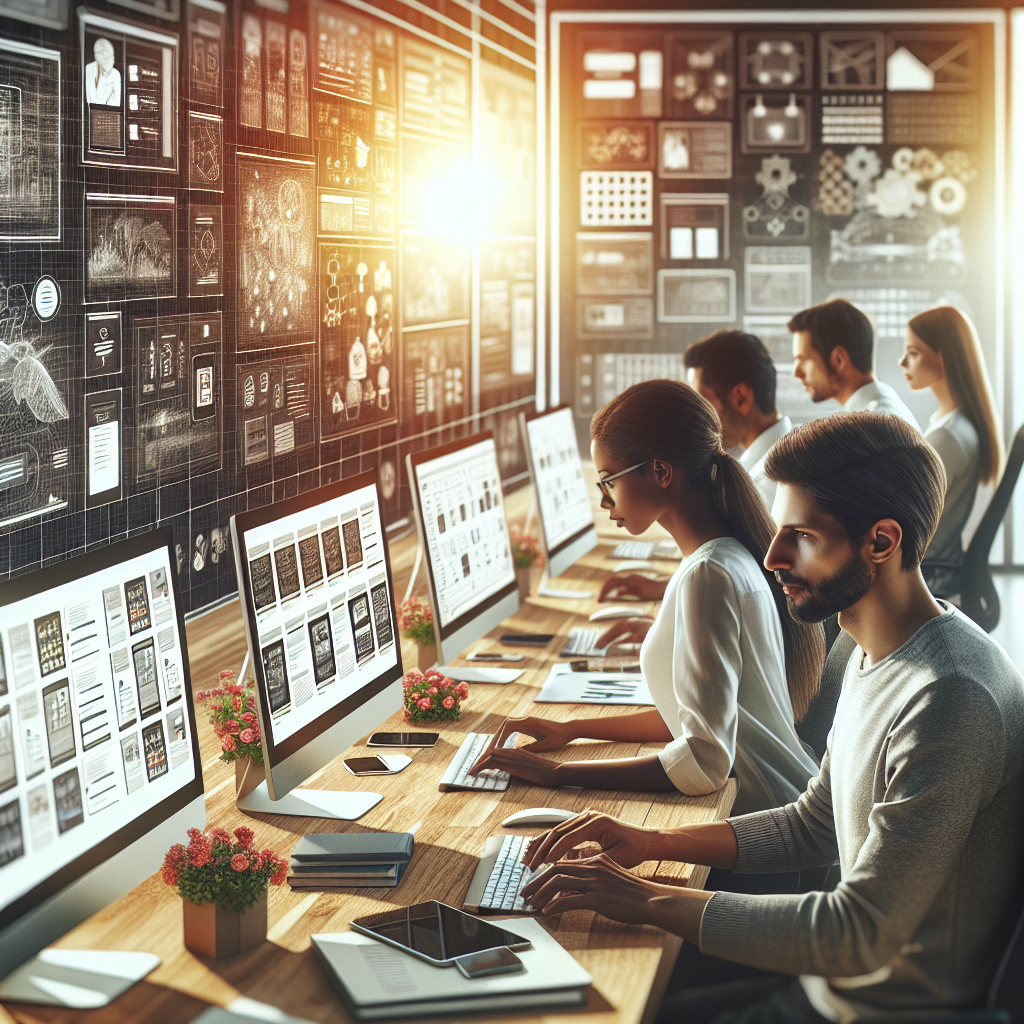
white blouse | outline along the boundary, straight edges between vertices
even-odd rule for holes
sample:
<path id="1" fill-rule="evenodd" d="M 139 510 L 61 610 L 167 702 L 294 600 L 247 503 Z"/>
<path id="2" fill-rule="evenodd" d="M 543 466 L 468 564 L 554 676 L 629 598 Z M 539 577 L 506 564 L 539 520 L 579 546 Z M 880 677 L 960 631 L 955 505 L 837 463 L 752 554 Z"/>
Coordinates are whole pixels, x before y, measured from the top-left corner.
<path id="1" fill-rule="evenodd" d="M 673 738 L 658 756 L 675 788 L 689 795 L 703 795 L 722 787 L 734 766 L 740 789 L 732 812 L 738 814 L 787 804 L 798 797 L 819 768 L 796 734 L 786 681 L 783 634 L 769 584 L 754 557 L 733 537 L 710 540 L 686 558 L 668 583 L 662 607 L 641 648 L 640 663 L 655 703 Z"/>

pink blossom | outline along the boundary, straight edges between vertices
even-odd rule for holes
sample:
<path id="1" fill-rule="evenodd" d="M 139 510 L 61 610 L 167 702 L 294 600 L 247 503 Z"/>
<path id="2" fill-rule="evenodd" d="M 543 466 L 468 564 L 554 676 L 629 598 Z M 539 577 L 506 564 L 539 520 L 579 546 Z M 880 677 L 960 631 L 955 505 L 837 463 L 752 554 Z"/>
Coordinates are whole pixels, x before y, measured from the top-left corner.
<path id="1" fill-rule="evenodd" d="M 425 696 L 416 702 L 419 707 L 424 710 L 428 710 L 431 708 L 432 704 L 431 700 Z"/>
<path id="2" fill-rule="evenodd" d="M 436 695 L 439 691 L 437 685 L 429 688 L 426 692 L 431 695 Z"/>
<path id="3" fill-rule="evenodd" d="M 209 848 L 204 845 L 190 844 L 188 851 L 188 859 L 191 864 L 196 867 L 201 867 L 211 862 L 212 856 Z"/>
<path id="4" fill-rule="evenodd" d="M 449 696 L 445 697 L 442 703 L 444 708 L 449 709 L 453 707 L 455 703 L 455 699 L 453 697 Z"/>
<path id="5" fill-rule="evenodd" d="M 241 710 L 242 706 L 241 700 L 238 696 L 234 696 L 231 700 L 232 706 L 236 712 Z"/>
<path id="6" fill-rule="evenodd" d="M 178 884 L 179 876 L 178 872 L 172 867 L 164 867 L 162 870 L 162 878 L 165 883 L 170 886 L 175 886 Z"/>
<path id="7" fill-rule="evenodd" d="M 466 683 L 462 682 L 457 685 L 455 689 L 456 695 L 461 699 L 467 699 L 469 691 Z"/>
<path id="8" fill-rule="evenodd" d="M 224 735 L 221 739 L 221 745 L 223 750 L 230 752 L 234 751 L 237 745 L 233 736 L 229 735 Z"/>
<path id="9" fill-rule="evenodd" d="M 249 867 L 249 860 L 243 853 L 238 853 L 233 855 L 230 862 L 232 869 L 237 872 L 241 872 L 247 870 Z"/>
<path id="10" fill-rule="evenodd" d="M 250 710 L 241 715 L 241 718 L 247 722 L 251 725 L 255 725 L 257 721 L 256 717 Z"/>
<path id="11" fill-rule="evenodd" d="M 222 679 L 228 679 L 232 678 L 234 674 L 233 670 L 221 670 L 219 678 Z"/>
<path id="12" fill-rule="evenodd" d="M 240 728 L 239 722 L 235 719 L 229 719 L 224 725 L 226 730 L 233 733 L 237 733 Z"/>
<path id="13" fill-rule="evenodd" d="M 211 835 L 214 840 L 221 843 L 231 843 L 231 838 L 230 834 L 227 830 L 217 827 L 211 830 Z"/>
<path id="14" fill-rule="evenodd" d="M 250 727 L 241 731 L 239 739 L 244 743 L 249 744 L 253 742 L 255 738 L 255 733 Z"/>
<path id="15" fill-rule="evenodd" d="M 270 882 L 274 885 L 282 885 L 286 880 L 289 866 L 287 861 L 279 860 L 277 863 L 278 867 L 276 872 L 271 877 Z"/>

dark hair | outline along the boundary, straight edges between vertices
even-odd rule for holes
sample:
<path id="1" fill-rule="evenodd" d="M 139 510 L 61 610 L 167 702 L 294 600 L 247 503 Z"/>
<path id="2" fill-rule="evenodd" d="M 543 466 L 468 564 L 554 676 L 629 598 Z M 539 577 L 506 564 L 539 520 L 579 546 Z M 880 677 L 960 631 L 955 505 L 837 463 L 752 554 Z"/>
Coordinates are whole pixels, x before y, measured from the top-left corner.
<path id="1" fill-rule="evenodd" d="M 951 306 L 942 306 L 925 311 L 910 320 L 908 327 L 920 340 L 942 356 L 947 382 L 957 404 L 974 427 L 979 439 L 979 479 L 982 483 L 995 482 L 1000 474 L 1003 450 L 995 412 L 995 403 L 980 344 L 973 324 L 965 314 Z"/>
<path id="2" fill-rule="evenodd" d="M 902 568 L 906 571 L 918 568 L 939 521 L 943 508 L 946 483 L 945 471 L 939 456 L 914 428 L 898 416 L 864 412 L 834 414 L 806 423 L 781 438 L 768 452 L 764 471 L 774 481 L 798 487 L 814 500 L 820 510 L 842 524 L 854 546 L 858 547 L 872 527 L 882 519 L 894 519 L 902 529 Z"/>
<path id="3" fill-rule="evenodd" d="M 701 370 L 703 383 L 713 390 L 722 403 L 726 403 L 730 393 L 737 384 L 745 383 L 752 389 L 755 403 L 762 413 L 769 414 L 775 411 L 776 391 L 776 370 L 770 354 L 760 339 L 751 334 L 735 330 L 719 330 L 708 337 L 693 343 L 684 352 L 684 367 Z"/>
<path id="4" fill-rule="evenodd" d="M 871 373 L 873 362 L 874 332 L 871 322 L 865 314 L 845 299 L 835 299 L 806 309 L 793 316 L 787 326 L 791 332 L 808 332 L 813 346 L 827 364 L 834 347 L 841 346 L 847 352 L 855 368 L 862 373 Z"/>
<path id="5" fill-rule="evenodd" d="M 613 456 L 631 465 L 653 459 L 663 459 L 681 473 L 692 487 L 705 487 L 717 514 L 733 536 L 750 552 L 764 571 L 775 601 L 784 639 L 787 683 L 795 719 L 801 720 L 818 689 L 824 657 L 824 640 L 821 626 L 796 622 L 788 613 L 787 601 L 774 574 L 763 569 L 763 561 L 776 529 L 763 500 L 745 470 L 721 448 L 721 426 L 713 406 L 696 391 L 682 382 L 662 379 L 635 383 L 598 410 L 591 421 L 591 436 Z"/>

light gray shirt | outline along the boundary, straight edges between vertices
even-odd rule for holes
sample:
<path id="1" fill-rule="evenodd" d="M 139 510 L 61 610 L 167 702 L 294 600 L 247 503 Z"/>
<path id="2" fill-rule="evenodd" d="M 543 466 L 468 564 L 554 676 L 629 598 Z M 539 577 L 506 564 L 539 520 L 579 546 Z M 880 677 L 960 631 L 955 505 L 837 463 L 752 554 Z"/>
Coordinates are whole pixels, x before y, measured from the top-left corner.
<path id="1" fill-rule="evenodd" d="M 768 452 L 777 441 L 792 429 L 791 418 L 783 416 L 774 424 L 763 431 L 740 456 L 738 460 L 746 471 L 761 494 L 770 513 L 773 505 L 777 489 L 777 483 L 769 478 L 765 472 L 765 463 Z"/>
<path id="2" fill-rule="evenodd" d="M 1001 647 L 956 609 L 948 606 L 892 654 L 867 669 L 859 646 L 851 657 L 821 771 L 795 804 L 730 820 L 739 844 L 738 872 L 782 872 L 839 862 L 841 879 L 835 891 L 768 897 L 716 892 L 705 907 L 699 938 L 702 951 L 767 970 L 824 977 L 818 989 L 840 1011 L 844 1002 L 892 1008 L 966 1005 L 982 998 L 1019 912 L 1020 867 L 1024 844 L 1024 680 Z"/>
<path id="3" fill-rule="evenodd" d="M 640 662 L 654 702 L 673 738 L 658 757 L 677 790 L 692 796 L 719 790 L 735 767 L 739 787 L 736 805 L 743 812 L 779 806 L 796 798 L 819 768 L 796 734 L 786 680 L 784 643 L 778 612 L 767 581 L 756 560 L 736 538 L 728 537 L 708 541 L 685 559 L 668 583 L 661 609 L 641 648 Z"/>
<path id="4" fill-rule="evenodd" d="M 845 412 L 858 412 L 862 411 L 896 415 L 903 419 L 920 432 L 920 426 L 914 416 L 892 387 L 878 380 L 874 380 L 855 391 L 843 406 Z"/>
<path id="5" fill-rule="evenodd" d="M 947 478 L 943 512 L 935 534 L 925 554 L 922 570 L 931 589 L 940 596 L 949 597 L 959 593 L 959 570 L 963 560 L 962 533 L 973 508 L 979 481 L 979 437 L 973 425 L 959 408 L 941 417 L 934 417 L 924 436 L 942 459 Z"/>

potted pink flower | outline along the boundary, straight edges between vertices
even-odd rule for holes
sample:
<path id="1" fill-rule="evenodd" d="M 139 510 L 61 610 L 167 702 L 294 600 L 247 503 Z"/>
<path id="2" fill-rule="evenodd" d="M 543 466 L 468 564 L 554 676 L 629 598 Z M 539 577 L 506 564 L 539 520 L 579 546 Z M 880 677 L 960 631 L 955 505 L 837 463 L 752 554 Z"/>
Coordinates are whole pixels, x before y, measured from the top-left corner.
<path id="1" fill-rule="evenodd" d="M 403 714 L 405 720 L 413 723 L 457 720 L 461 714 L 461 702 L 468 697 L 468 685 L 464 682 L 456 683 L 434 668 L 424 673 L 417 669 L 411 669 L 403 678 L 404 709 Z"/>
<path id="2" fill-rule="evenodd" d="M 255 684 L 251 681 L 245 685 L 231 683 L 234 674 L 231 669 L 220 672 L 220 685 L 210 690 L 198 692 L 195 699 L 204 705 L 221 746 L 221 760 L 235 765 L 236 795 L 242 797 L 253 791 L 265 777 L 264 759 L 257 713 Z"/>
<path id="3" fill-rule="evenodd" d="M 289 863 L 270 849 L 256 849 L 254 831 L 241 826 L 231 834 L 221 827 L 202 832 L 194 828 L 188 830 L 189 845 L 175 844 L 166 854 L 161 873 L 164 882 L 173 887 L 183 901 L 185 947 L 215 960 L 253 949 L 265 941 L 267 926 L 267 887 L 285 883 Z"/>
<path id="4" fill-rule="evenodd" d="M 403 637 L 414 640 L 417 645 L 417 664 L 422 672 L 437 663 L 437 654 L 432 609 L 416 595 L 412 595 L 401 604 L 399 611 L 399 630 Z"/>

